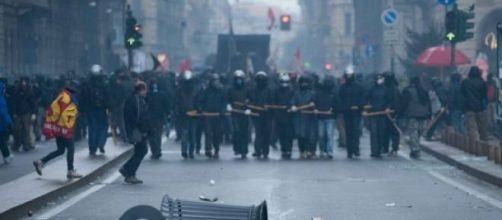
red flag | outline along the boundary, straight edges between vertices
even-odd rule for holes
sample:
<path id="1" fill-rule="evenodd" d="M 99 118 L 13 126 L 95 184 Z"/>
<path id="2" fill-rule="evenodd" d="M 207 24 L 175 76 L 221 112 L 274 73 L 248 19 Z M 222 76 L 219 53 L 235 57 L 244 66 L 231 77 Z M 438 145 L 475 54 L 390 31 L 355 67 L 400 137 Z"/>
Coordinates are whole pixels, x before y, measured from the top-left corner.
<path id="1" fill-rule="evenodd" d="M 274 26 L 275 24 L 275 16 L 273 11 L 272 8 L 269 8 L 268 11 L 268 17 L 270 21 L 270 24 L 267 29 L 270 31 Z"/>
<path id="2" fill-rule="evenodd" d="M 298 48 L 295 53 L 294 58 L 294 62 L 296 67 L 296 71 L 300 74 L 303 74 L 304 70 L 304 67 L 303 60 L 300 48 Z"/>
<path id="3" fill-rule="evenodd" d="M 187 59 L 182 60 L 178 66 L 179 73 L 180 72 L 182 73 L 188 70 L 191 70 L 191 59 L 189 58 L 185 58 Z"/>

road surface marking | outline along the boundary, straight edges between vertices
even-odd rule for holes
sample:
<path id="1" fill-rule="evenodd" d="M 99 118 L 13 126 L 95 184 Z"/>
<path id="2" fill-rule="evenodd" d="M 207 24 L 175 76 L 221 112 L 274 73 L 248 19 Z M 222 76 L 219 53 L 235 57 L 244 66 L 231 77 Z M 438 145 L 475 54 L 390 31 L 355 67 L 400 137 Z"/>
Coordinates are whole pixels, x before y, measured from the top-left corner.
<path id="1" fill-rule="evenodd" d="M 119 172 L 114 173 L 108 177 L 102 182 L 104 184 L 95 185 L 85 191 L 70 199 L 62 203 L 46 212 L 42 215 L 35 219 L 43 220 L 50 219 L 51 219 L 56 215 L 62 212 L 68 208 L 74 205 L 88 196 L 100 190 L 101 189 L 117 180 L 121 175 Z"/>
<path id="2" fill-rule="evenodd" d="M 502 209 L 502 202 L 489 196 L 474 189 L 464 185 L 456 181 L 437 172 L 428 170 L 421 168 L 423 169 L 431 175 L 437 179 L 441 180 L 441 181 L 450 185 L 462 191 L 466 192 L 466 193 L 486 202 L 494 206 L 499 209 Z M 398 151 L 399 156 L 400 156 L 410 161 L 414 162 L 408 155 L 400 151 L 399 153 Z"/>

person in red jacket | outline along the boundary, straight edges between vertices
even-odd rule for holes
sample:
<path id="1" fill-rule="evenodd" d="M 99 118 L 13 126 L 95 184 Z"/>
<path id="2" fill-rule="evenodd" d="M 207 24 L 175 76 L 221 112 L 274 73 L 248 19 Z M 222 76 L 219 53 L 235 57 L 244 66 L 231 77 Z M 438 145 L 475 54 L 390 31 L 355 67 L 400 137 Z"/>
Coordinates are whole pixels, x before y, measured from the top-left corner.
<path id="1" fill-rule="evenodd" d="M 78 102 L 75 95 L 78 93 L 79 82 L 73 81 L 66 86 L 52 103 L 49 108 L 46 114 L 46 117 L 43 129 L 43 133 L 47 139 L 56 138 L 57 150 L 50 153 L 40 160 L 34 161 L 33 164 L 37 173 L 41 176 L 43 166 L 53 159 L 64 154 L 67 149 L 67 166 L 68 170 L 67 177 L 69 180 L 83 177 L 75 171 L 73 164 L 74 156 L 74 142 L 73 140 L 75 123 L 78 115 L 78 107 L 77 109 Z"/>

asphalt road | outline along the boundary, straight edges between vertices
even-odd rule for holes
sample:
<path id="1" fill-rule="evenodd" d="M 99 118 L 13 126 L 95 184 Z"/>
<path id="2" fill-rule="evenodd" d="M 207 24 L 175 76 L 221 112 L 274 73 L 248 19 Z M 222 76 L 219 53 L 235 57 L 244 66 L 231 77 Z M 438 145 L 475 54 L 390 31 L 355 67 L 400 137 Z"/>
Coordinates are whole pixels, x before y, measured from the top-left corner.
<path id="1" fill-rule="evenodd" d="M 159 207 L 162 197 L 166 194 L 178 198 L 197 201 L 200 195 L 219 198 L 218 203 L 244 205 L 258 204 L 264 200 L 268 201 L 269 219 L 276 220 L 286 219 L 305 220 L 317 217 L 324 219 L 458 219 L 499 219 L 502 215 L 502 189 L 475 179 L 454 168 L 425 155 L 421 161 L 413 161 L 406 157 L 406 150 L 398 157 L 375 160 L 369 158 L 367 137 L 362 141 L 363 157 L 358 160 L 346 160 L 344 149 L 337 149 L 335 159 L 331 161 L 316 160 L 310 161 L 280 161 L 278 152 L 274 152 L 271 159 L 267 161 L 247 160 L 234 159 L 230 146 L 225 147 L 219 161 L 215 161 L 199 158 L 195 161 L 183 161 L 179 155 L 179 146 L 171 142 L 164 144 L 164 158 L 160 161 L 153 161 L 147 156 L 138 173 L 138 177 L 144 180 L 145 184 L 135 186 L 122 184 L 122 179 L 115 170 L 84 188 L 63 198 L 55 198 L 54 202 L 48 203 L 46 208 L 35 213 L 34 217 L 26 219 L 101 219 L 105 220 L 116 219 L 126 210 L 134 205 L 145 204 Z M 211 179 L 215 181 L 214 185 L 210 184 Z"/>

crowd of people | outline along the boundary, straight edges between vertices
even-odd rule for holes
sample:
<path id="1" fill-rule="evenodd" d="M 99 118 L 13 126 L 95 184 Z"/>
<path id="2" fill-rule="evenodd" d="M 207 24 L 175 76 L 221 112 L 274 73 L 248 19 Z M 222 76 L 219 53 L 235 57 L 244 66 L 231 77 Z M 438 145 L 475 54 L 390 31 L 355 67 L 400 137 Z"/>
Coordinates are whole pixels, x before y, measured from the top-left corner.
<path id="1" fill-rule="evenodd" d="M 420 138 L 433 139 L 441 129 L 450 127 L 473 138 L 488 140 L 495 138 L 491 131 L 496 128 L 495 111 L 499 90 L 497 80 L 490 76 L 484 80 L 479 69 L 474 66 L 465 77 L 457 73 L 451 75 L 449 81 L 425 75 L 410 77 L 406 86 L 398 81 L 393 73 L 371 74 L 357 74 L 349 68 L 340 78 L 325 74 L 307 73 L 301 74 L 256 72 L 251 74 L 240 70 L 226 74 L 219 74 L 211 70 L 196 73 L 185 71 L 180 73 L 168 72 L 146 72 L 139 74 L 119 70 L 107 76 L 99 65 L 94 65 L 87 76 L 72 75 L 54 79 L 43 77 L 28 78 L 24 76 L 10 85 L 4 78 L 0 83 L 0 145 L 5 163 L 12 161 L 11 151 L 29 151 L 34 149 L 34 141 L 41 141 L 43 135 L 56 138 L 58 150 L 33 163 L 40 176 L 44 164 L 67 151 L 68 169 L 68 179 L 81 177 L 73 167 L 73 142 L 87 138 L 90 157 L 106 153 L 106 143 L 110 134 L 114 140 L 135 145 L 134 156 L 119 170 L 129 183 L 142 183 L 135 177 L 138 167 L 150 148 L 152 160 L 162 157 L 162 137 L 173 133 L 181 146 L 181 156 L 186 159 L 194 159 L 195 155 L 203 153 L 207 158 L 218 159 L 220 155 L 220 146 L 224 143 L 231 144 L 236 157 L 247 158 L 249 145 L 254 144 L 253 158 L 268 159 L 271 148 L 279 148 L 282 159 L 291 159 L 294 151 L 293 144 L 297 140 L 299 159 L 325 158 L 332 159 L 335 146 L 345 148 L 349 159 L 360 157 L 359 141 L 365 128 L 369 131 L 371 157 L 380 158 L 384 155 L 396 155 L 405 130 L 410 136 L 411 158 L 420 158 Z M 12 135 L 13 141 L 9 150 L 8 141 Z"/>

